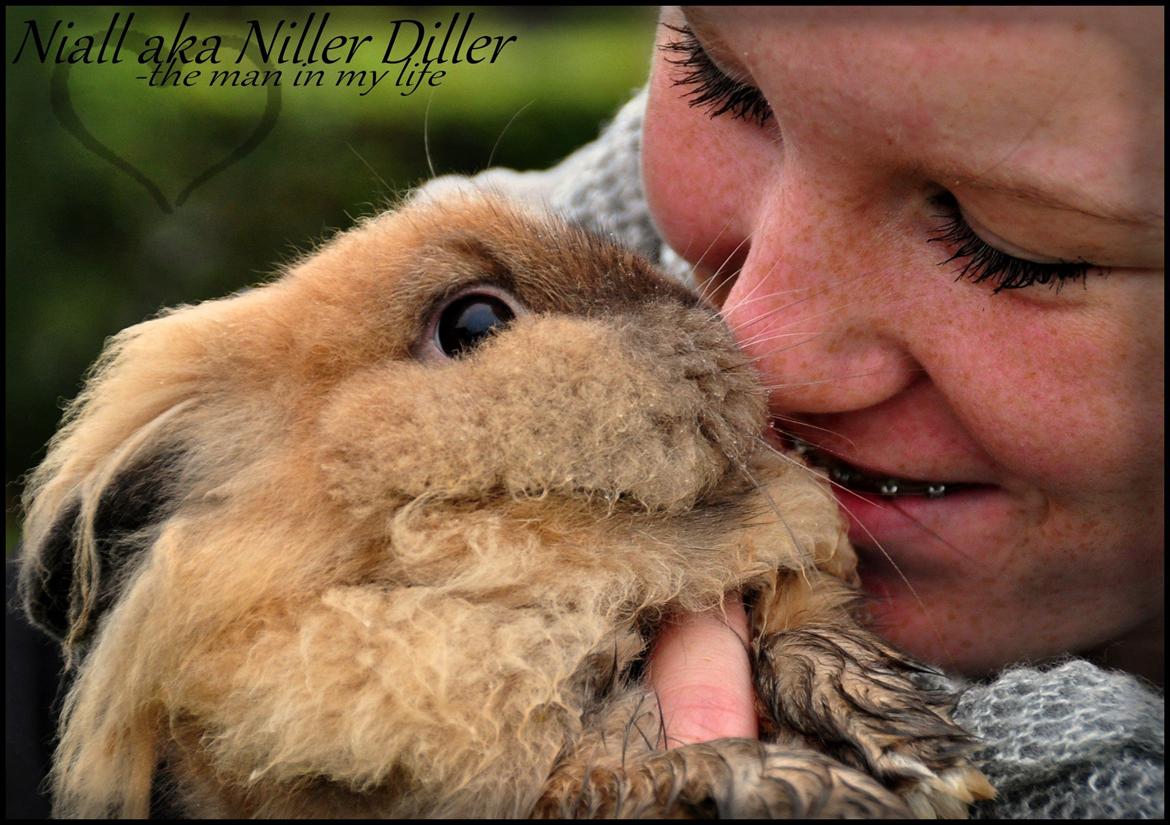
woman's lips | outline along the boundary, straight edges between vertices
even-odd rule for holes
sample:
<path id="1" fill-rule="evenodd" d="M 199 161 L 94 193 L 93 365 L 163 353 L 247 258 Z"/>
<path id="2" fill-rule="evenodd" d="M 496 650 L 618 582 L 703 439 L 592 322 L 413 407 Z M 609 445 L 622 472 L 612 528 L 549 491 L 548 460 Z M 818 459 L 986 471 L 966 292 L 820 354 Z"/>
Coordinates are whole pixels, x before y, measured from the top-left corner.
<path id="1" fill-rule="evenodd" d="M 964 489 L 933 499 L 922 496 L 910 496 L 893 499 L 834 487 L 833 492 L 849 521 L 849 539 L 861 551 L 872 550 L 891 554 L 898 560 L 912 556 L 917 568 L 953 565 L 954 556 L 965 554 L 960 545 L 968 545 L 959 535 L 975 525 L 981 530 L 998 524 L 1007 514 L 1006 497 L 995 487 L 970 485 Z"/>
<path id="2" fill-rule="evenodd" d="M 887 572 L 895 581 L 906 575 L 917 577 L 953 574 L 956 563 L 970 562 L 971 548 L 987 544 L 979 539 L 1002 533 L 1014 513 L 1010 498 L 1001 487 L 985 482 L 986 475 L 969 467 L 941 471 L 940 477 L 897 475 L 868 464 L 854 463 L 802 438 L 787 434 L 782 436 L 788 448 L 802 454 L 809 466 L 829 479 L 832 491 L 849 522 L 849 537 L 870 575 L 865 588 L 871 590 Z M 944 456 L 919 456 L 908 450 L 917 466 L 938 468 L 953 464 Z"/>

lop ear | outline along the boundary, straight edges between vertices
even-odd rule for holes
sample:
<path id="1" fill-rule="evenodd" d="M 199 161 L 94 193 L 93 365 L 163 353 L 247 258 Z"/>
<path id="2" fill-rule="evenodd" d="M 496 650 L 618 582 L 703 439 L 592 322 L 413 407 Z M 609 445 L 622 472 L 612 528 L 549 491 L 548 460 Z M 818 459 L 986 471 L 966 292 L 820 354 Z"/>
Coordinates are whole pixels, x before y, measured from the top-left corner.
<path id="1" fill-rule="evenodd" d="M 75 659 L 81 645 L 90 639 L 102 614 L 114 604 L 125 581 L 135 572 L 160 520 L 166 518 L 183 464 L 180 427 L 198 385 L 188 368 L 199 350 L 195 327 L 178 312 L 132 327 L 113 337 L 92 370 L 80 395 L 72 402 L 42 464 L 29 476 L 24 493 L 25 517 L 20 589 L 29 619 L 63 641 L 68 659 Z"/>
<path id="2" fill-rule="evenodd" d="M 245 426 L 222 423 L 239 408 L 231 403 L 232 391 L 272 369 L 273 351 L 287 352 L 289 339 L 281 334 L 284 314 L 272 305 L 285 290 L 257 289 L 224 299 L 179 307 L 115 334 L 91 370 L 82 391 L 69 407 L 41 465 L 30 475 L 23 496 L 25 514 L 21 585 L 26 610 L 33 621 L 62 640 L 72 660 L 122 594 L 165 524 L 192 489 L 200 466 L 222 468 L 230 464 L 227 453 L 247 437 Z"/>
<path id="3" fill-rule="evenodd" d="M 47 534 L 38 546 L 24 545 L 21 552 L 20 591 L 25 611 L 33 623 L 59 640 L 63 640 L 68 633 L 70 609 L 74 578 L 74 534 L 80 519 L 80 498 L 74 498 L 62 510 Z"/>
<path id="4" fill-rule="evenodd" d="M 160 527 L 174 508 L 176 484 L 182 463 L 182 450 L 171 447 L 132 457 L 125 465 L 106 472 L 108 482 L 83 484 L 83 490 L 66 499 L 52 519 L 50 528 L 35 545 L 27 545 L 20 577 L 25 609 L 33 622 L 62 641 L 70 651 L 79 651 L 89 641 L 105 613 L 115 604 L 126 581 L 133 576 Z"/>

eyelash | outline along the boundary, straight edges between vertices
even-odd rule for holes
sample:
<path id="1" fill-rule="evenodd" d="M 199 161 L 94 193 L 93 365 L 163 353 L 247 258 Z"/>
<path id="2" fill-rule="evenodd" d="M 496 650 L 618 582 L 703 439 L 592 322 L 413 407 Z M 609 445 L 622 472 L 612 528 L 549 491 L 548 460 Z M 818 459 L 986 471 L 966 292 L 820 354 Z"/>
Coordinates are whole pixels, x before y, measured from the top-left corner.
<path id="1" fill-rule="evenodd" d="M 689 26 L 678 27 L 668 24 L 662 24 L 682 38 L 668 42 L 660 47 L 662 51 L 682 56 L 676 59 L 665 58 L 667 62 L 686 70 L 686 74 L 674 80 L 672 85 L 689 88 L 685 95 L 690 106 L 705 109 L 712 120 L 729 112 L 733 118 L 752 121 L 762 127 L 772 116 L 771 107 L 759 90 L 749 84 L 732 79 L 714 64 Z"/>
<path id="2" fill-rule="evenodd" d="M 1022 289 L 1036 284 L 1049 285 L 1056 291 L 1069 282 L 1085 281 L 1088 271 L 1095 266 L 1084 260 L 1054 263 L 1040 263 L 1011 256 L 991 246 L 978 237 L 963 217 L 956 201 L 949 192 L 932 198 L 932 203 L 946 211 L 934 217 L 944 220 L 943 224 L 931 234 L 928 242 L 945 244 L 957 250 L 948 258 L 940 262 L 940 266 L 966 259 L 962 264 L 956 279 L 966 279 L 976 284 L 990 281 L 995 284 L 994 295 L 1003 290 Z"/>

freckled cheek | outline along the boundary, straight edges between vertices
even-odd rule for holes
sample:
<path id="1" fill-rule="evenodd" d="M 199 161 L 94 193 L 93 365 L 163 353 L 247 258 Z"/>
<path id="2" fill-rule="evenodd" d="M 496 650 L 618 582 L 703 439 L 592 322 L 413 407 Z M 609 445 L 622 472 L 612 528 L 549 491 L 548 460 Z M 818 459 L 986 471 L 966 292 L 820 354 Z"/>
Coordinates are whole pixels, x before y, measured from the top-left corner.
<path id="1" fill-rule="evenodd" d="M 1127 390 L 1114 353 L 1125 349 L 1113 347 L 1106 335 L 1084 335 L 1066 321 L 1057 329 L 1043 322 L 1007 322 L 1007 312 L 1003 324 L 992 324 L 958 341 L 953 352 L 961 366 L 950 373 L 949 392 L 964 412 L 983 447 L 1008 471 L 1050 492 L 1067 492 L 1078 497 L 1109 488 L 1120 489 L 1142 474 L 1149 465 L 1148 448 L 1142 444 L 1143 401 Z M 1085 339 L 1097 342 L 1092 346 L 1083 346 Z M 970 343 L 982 338 L 983 346 Z"/>
<path id="2" fill-rule="evenodd" d="M 699 262 L 712 270 L 734 252 L 746 252 L 746 245 L 739 244 L 751 230 L 751 215 L 760 161 L 748 124 L 710 119 L 704 111 L 689 107 L 682 96 L 686 91 L 672 85 L 668 68 L 658 63 L 653 74 L 643 133 L 643 182 L 654 223 L 669 245 L 693 263 Z"/>

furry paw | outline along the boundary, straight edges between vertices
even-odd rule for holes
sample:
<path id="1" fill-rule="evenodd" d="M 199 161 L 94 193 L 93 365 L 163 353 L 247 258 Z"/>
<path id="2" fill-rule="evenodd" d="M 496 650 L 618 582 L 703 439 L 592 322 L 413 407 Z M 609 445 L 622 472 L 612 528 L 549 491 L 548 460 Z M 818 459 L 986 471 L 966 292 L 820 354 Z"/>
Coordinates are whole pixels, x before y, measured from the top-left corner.
<path id="1" fill-rule="evenodd" d="M 950 720 L 952 696 L 937 686 L 939 673 L 905 657 L 861 628 L 809 624 L 800 629 L 771 634 L 757 641 L 757 689 L 777 730 L 792 730 L 823 744 L 837 759 L 867 771 L 903 796 L 917 817 L 966 817 L 967 806 L 976 800 L 994 797 L 995 791 L 981 774 L 964 759 L 975 740 Z"/>
<path id="2" fill-rule="evenodd" d="M 912 810 L 906 802 L 871 777 L 812 750 L 771 745 L 748 739 L 726 739 L 644 754 L 615 766 L 585 765 L 569 757 L 553 775 L 532 814 L 537 818 L 907 818 Z"/>

